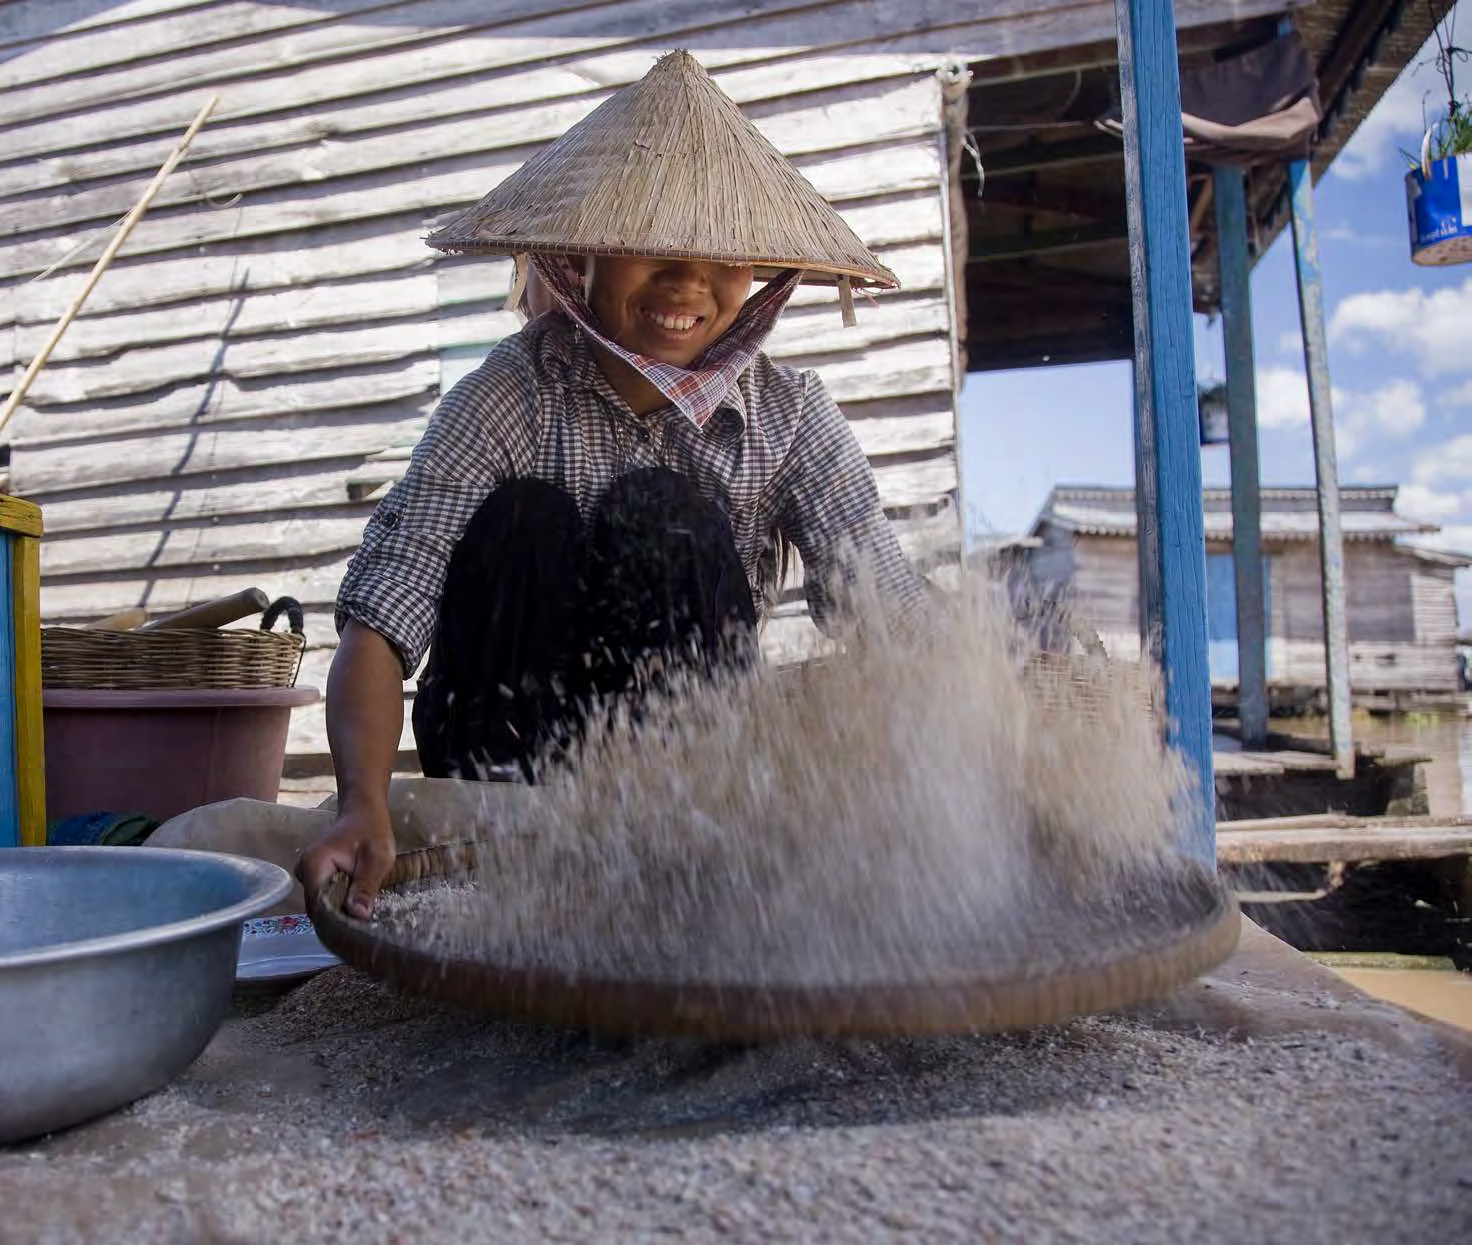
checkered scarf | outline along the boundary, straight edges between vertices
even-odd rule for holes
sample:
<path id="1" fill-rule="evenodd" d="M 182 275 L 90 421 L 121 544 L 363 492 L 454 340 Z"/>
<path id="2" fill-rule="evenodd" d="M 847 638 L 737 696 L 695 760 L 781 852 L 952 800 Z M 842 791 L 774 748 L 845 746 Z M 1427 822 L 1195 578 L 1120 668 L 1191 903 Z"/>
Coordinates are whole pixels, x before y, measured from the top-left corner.
<path id="1" fill-rule="evenodd" d="M 536 255 L 531 262 L 559 305 L 593 340 L 635 368 L 688 417 L 697 428 L 703 427 L 760 349 L 802 277 L 796 269 L 782 273 L 746 301 L 730 328 L 686 369 L 627 350 L 603 334 L 588 303 L 578 273 L 561 259 Z"/>

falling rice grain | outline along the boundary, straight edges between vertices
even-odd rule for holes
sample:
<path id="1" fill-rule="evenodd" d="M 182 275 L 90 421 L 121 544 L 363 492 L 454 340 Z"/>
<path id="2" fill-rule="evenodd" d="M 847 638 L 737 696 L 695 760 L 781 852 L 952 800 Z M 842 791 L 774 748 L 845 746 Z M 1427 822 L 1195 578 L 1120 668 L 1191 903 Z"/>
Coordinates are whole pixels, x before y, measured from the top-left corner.
<path id="1" fill-rule="evenodd" d="M 382 897 L 377 918 L 397 941 L 484 962 L 650 980 L 806 984 L 925 979 L 960 972 L 982 947 L 993 957 L 1057 959 L 1090 928 L 1053 930 L 1048 945 L 1015 946 L 1019 928 L 1036 944 L 1039 909 L 1103 914 L 1171 858 L 1182 812 L 1192 797 L 1182 762 L 1162 744 L 1151 677 L 1138 666 L 1042 650 L 1036 635 L 1011 619 L 989 585 L 977 583 L 938 610 L 934 627 L 917 636 L 895 636 L 871 608 L 862 639 L 851 635 L 842 654 L 801 668 L 706 680 L 675 676 L 642 706 L 637 726 L 626 704 L 609 704 L 568 765 L 549 773 L 511 820 L 477 828 L 479 884 Z"/>

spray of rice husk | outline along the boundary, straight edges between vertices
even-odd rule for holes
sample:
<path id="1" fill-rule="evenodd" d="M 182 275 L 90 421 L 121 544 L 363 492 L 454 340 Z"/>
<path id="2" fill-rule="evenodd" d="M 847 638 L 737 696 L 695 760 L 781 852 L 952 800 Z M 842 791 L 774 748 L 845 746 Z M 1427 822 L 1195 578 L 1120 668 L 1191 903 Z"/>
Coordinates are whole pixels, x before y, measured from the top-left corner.
<path id="1" fill-rule="evenodd" d="M 433 947 L 447 957 L 626 980 L 797 985 L 934 980 L 963 972 L 982 948 L 1003 949 L 1019 928 L 1039 929 L 1038 908 L 1084 913 L 1128 898 L 1172 860 L 1191 791 L 1183 763 L 1162 743 L 1156 680 L 1140 666 L 1077 653 L 1044 652 L 1037 628 L 1017 623 L 994 582 L 975 577 L 937 607 L 923 628 L 899 635 L 872 603 L 835 654 L 800 668 L 707 678 L 664 671 L 642 703 L 607 705 L 572 757 L 480 836 L 478 883 L 381 896 L 376 916 L 397 940 Z"/>

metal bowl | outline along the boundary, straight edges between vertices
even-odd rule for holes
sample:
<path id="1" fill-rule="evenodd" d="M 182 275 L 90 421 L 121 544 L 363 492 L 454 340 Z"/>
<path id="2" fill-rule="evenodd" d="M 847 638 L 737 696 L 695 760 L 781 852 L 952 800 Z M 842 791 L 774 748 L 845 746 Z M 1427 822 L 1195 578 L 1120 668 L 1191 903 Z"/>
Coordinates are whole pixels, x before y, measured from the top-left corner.
<path id="1" fill-rule="evenodd" d="M 113 1110 L 163 1085 L 198 1057 L 222 1022 L 230 1002 L 243 922 L 285 897 L 292 883 L 285 870 L 265 862 L 217 853 L 157 848 L 60 847 L 0 849 L 0 1144 L 67 1127 Z"/>

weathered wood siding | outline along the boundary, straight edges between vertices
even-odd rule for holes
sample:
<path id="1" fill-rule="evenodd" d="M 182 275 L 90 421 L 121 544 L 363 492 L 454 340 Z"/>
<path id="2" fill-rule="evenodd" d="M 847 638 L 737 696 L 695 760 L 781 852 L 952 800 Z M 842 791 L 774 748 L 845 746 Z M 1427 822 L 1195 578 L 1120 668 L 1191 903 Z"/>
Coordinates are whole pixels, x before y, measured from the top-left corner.
<path id="1" fill-rule="evenodd" d="M 1458 633 L 1458 621 L 1454 579 L 1456 571 L 1452 566 L 1429 564 L 1417 561 L 1411 567 L 1411 599 L 1415 633 L 1421 643 L 1455 647 Z"/>
<path id="2" fill-rule="evenodd" d="M 944 195 L 947 160 L 936 69 L 945 64 L 1111 39 L 1115 25 L 1111 0 L 1002 0 L 970 6 L 947 0 L 606 0 L 407 0 L 399 4 L 176 0 L 13 0 L 0 6 L 0 78 L 7 135 L 0 184 L 0 360 L 18 374 L 73 296 L 109 235 L 210 90 L 221 105 L 73 326 L 12 424 L 12 489 L 44 506 L 43 608 L 47 622 L 78 622 L 136 603 L 162 612 L 253 583 L 304 602 L 310 643 L 302 680 L 321 686 L 335 642 L 330 602 L 371 505 L 432 409 L 447 371 L 516 326 L 501 310 L 505 263 L 437 258 L 420 241 L 431 221 L 474 200 L 672 46 L 688 46 L 901 277 L 905 289 L 860 306 L 857 330 L 841 331 L 831 293 L 803 291 L 772 343 L 776 356 L 819 369 L 852 420 L 909 549 L 928 560 L 956 552 L 954 425 L 958 365 Z M 1267 0 L 1184 0 L 1182 25 L 1273 10 Z M 317 754 L 325 745 L 320 711 L 296 714 L 290 749 Z M 768 633 L 775 648 L 801 646 L 810 627 L 791 603 Z"/>
<path id="3" fill-rule="evenodd" d="M 1451 568 L 1426 563 L 1387 543 L 1350 542 L 1345 547 L 1346 616 L 1349 630 L 1350 680 L 1352 689 L 1361 692 L 1455 692 L 1457 688 L 1454 623 L 1455 606 Z M 1271 583 L 1273 604 L 1269 662 L 1272 682 L 1296 685 L 1319 685 L 1325 680 L 1320 575 L 1317 549 L 1309 544 L 1275 551 Z"/>
<path id="4" fill-rule="evenodd" d="M 1346 614 L 1350 635 L 1350 677 L 1352 690 L 1359 693 L 1423 692 L 1450 693 L 1457 691 L 1453 568 L 1424 561 L 1388 542 L 1354 541 L 1345 545 Z M 1270 685 L 1289 687 L 1322 686 L 1325 680 L 1320 572 L 1316 545 L 1304 543 L 1275 543 L 1267 548 L 1269 567 L 1268 671 Z M 1071 549 L 1071 594 L 1081 618 L 1097 630 L 1112 655 L 1123 658 L 1139 657 L 1137 612 L 1138 574 L 1134 543 L 1126 539 L 1059 534 Z M 1043 547 L 1050 550 L 1060 529 L 1048 528 Z"/>
<path id="5" fill-rule="evenodd" d="M 1138 610 L 1138 557 L 1133 542 L 1078 537 L 1074 552 L 1075 570 L 1072 595 L 1080 621 L 1093 628 L 1111 655 L 1121 659 L 1136 660 L 1140 657 Z"/>

